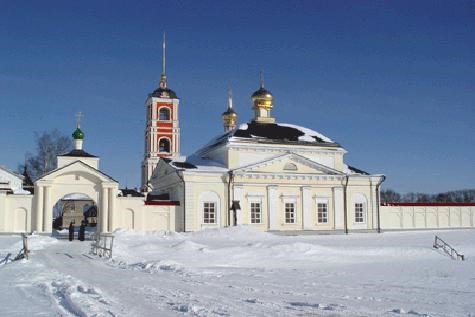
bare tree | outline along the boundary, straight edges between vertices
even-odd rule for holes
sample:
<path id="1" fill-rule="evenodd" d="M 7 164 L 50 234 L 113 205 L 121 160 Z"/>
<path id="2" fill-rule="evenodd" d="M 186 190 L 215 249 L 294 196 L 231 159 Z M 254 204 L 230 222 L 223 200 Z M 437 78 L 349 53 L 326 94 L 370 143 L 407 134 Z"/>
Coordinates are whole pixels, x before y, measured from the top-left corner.
<path id="1" fill-rule="evenodd" d="M 56 168 L 57 166 L 57 160 L 55 156 L 69 152 L 72 148 L 72 141 L 70 137 L 64 135 L 56 129 L 49 132 L 35 133 L 36 153 L 34 154 L 27 152 L 26 155 L 25 165 L 20 165 L 19 169 L 23 170 L 23 167 L 26 166 L 31 178 L 35 180 L 42 176 L 44 174 Z"/>

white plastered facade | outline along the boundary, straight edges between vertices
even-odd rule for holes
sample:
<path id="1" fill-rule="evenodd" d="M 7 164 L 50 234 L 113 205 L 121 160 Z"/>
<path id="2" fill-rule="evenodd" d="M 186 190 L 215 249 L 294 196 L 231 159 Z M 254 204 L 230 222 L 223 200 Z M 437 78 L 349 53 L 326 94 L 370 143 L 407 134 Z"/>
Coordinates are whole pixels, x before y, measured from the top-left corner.
<path id="1" fill-rule="evenodd" d="M 202 161 L 210 163 L 194 168 L 180 168 L 161 159 L 152 177 L 152 182 L 155 192 L 161 194 L 168 193 L 173 200 L 178 200 L 184 208 L 183 220 L 179 221 L 186 231 L 195 231 L 213 227 L 223 227 L 234 224 L 236 218 L 236 224 L 249 225 L 261 230 L 270 231 L 321 230 L 373 230 L 377 228 L 377 186 L 381 181 L 383 175 L 368 175 L 349 173 L 343 161 L 344 149 L 340 147 L 320 147 L 299 145 L 246 143 L 239 140 L 230 140 L 219 146 L 215 146 L 196 153 Z M 205 222 L 203 201 L 216 203 L 216 221 L 212 224 Z M 355 203 L 363 203 L 363 220 L 358 222 L 355 218 Z M 236 217 L 230 210 L 233 201 L 238 201 L 240 208 L 236 212 Z M 317 212 L 319 202 L 321 208 L 320 219 Z M 203 196 L 211 197 L 206 200 Z"/>

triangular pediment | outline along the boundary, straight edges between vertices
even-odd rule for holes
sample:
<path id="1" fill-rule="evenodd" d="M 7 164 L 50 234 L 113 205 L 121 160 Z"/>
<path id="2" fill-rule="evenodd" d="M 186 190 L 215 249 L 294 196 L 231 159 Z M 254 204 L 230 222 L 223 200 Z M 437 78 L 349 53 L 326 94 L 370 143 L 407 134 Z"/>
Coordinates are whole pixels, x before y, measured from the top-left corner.
<path id="1" fill-rule="evenodd" d="M 63 175 L 67 174 L 84 173 L 93 176 L 98 179 L 102 182 L 111 182 L 118 183 L 113 178 L 97 169 L 83 162 L 78 160 L 51 171 L 45 174 L 35 182 L 48 181 L 53 181 L 57 178 Z"/>
<path id="2" fill-rule="evenodd" d="M 234 170 L 235 173 L 245 173 L 249 172 L 268 173 L 277 173 L 300 174 L 311 174 L 334 175 L 339 175 L 343 173 L 334 169 L 318 163 L 298 154 L 292 153 L 288 153 L 286 154 L 277 156 L 263 161 L 239 168 Z"/>

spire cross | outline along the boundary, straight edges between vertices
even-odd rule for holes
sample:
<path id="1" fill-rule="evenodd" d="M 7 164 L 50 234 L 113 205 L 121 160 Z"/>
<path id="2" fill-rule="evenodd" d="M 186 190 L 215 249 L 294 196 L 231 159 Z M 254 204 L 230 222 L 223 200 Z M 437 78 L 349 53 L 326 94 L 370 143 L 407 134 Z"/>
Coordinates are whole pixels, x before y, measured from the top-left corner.
<path id="1" fill-rule="evenodd" d="M 259 75 L 260 88 L 264 88 L 264 77 L 263 72 L 261 69 Z"/>
<path id="2" fill-rule="evenodd" d="M 81 113 L 83 112 L 79 112 L 75 114 L 76 118 L 77 128 L 80 128 L 80 123 L 81 119 L 84 115 Z"/>
<path id="3" fill-rule="evenodd" d="M 164 31 L 163 36 L 162 53 L 162 74 L 165 75 L 166 73 L 166 35 Z"/>
<path id="4" fill-rule="evenodd" d="M 232 94 L 232 90 L 230 88 L 228 91 L 228 108 L 231 109 L 233 108 Z"/>
<path id="5" fill-rule="evenodd" d="M 160 81 L 160 87 L 162 88 L 166 88 L 166 36 L 164 31 L 163 35 L 162 52 L 162 71 Z"/>

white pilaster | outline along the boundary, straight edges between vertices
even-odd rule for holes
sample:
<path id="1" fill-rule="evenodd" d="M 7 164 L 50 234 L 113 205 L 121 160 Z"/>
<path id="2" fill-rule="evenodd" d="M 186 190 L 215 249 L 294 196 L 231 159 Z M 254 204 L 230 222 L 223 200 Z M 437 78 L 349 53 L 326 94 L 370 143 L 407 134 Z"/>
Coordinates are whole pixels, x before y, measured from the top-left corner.
<path id="1" fill-rule="evenodd" d="M 51 193 L 51 187 L 49 186 L 45 186 L 44 189 L 44 208 L 43 212 L 44 216 L 43 223 L 43 232 L 52 232 L 52 214 L 51 197 L 50 199 Z"/>
<path id="2" fill-rule="evenodd" d="M 333 202 L 334 210 L 334 219 L 335 229 L 344 229 L 344 201 L 343 188 L 341 187 L 334 187 L 333 190 L 333 194 L 334 204 Z"/>
<path id="3" fill-rule="evenodd" d="M 43 191 L 43 186 L 37 186 L 35 189 L 35 196 L 37 197 L 36 206 L 36 228 L 35 228 L 38 232 L 42 232 L 43 230 L 43 200 L 44 196 Z"/>
<path id="4" fill-rule="evenodd" d="M 313 229 L 314 225 L 312 222 L 312 213 L 313 209 L 312 207 L 311 188 L 309 187 L 301 187 L 302 197 L 302 225 L 303 229 L 308 230 L 309 230 Z"/>
<path id="5" fill-rule="evenodd" d="M 114 230 L 114 221 L 115 203 L 116 197 L 115 192 L 115 188 L 110 188 L 108 189 L 109 199 L 108 219 L 108 231 L 111 232 Z"/>
<path id="6" fill-rule="evenodd" d="M 371 206 L 372 220 L 372 224 L 371 228 L 376 229 L 378 225 L 377 210 L 378 205 L 377 207 L 376 191 L 376 187 L 372 180 L 370 180 L 370 194 Z"/>
<path id="7" fill-rule="evenodd" d="M 108 226 L 108 189 L 103 187 L 102 189 L 101 196 L 101 204 L 100 217 L 101 221 L 100 226 L 100 232 L 107 232 Z"/>
<path id="8" fill-rule="evenodd" d="M 269 186 L 267 187 L 268 209 L 268 226 L 269 230 L 278 230 L 279 228 L 279 220 L 278 207 L 277 186 Z"/>

